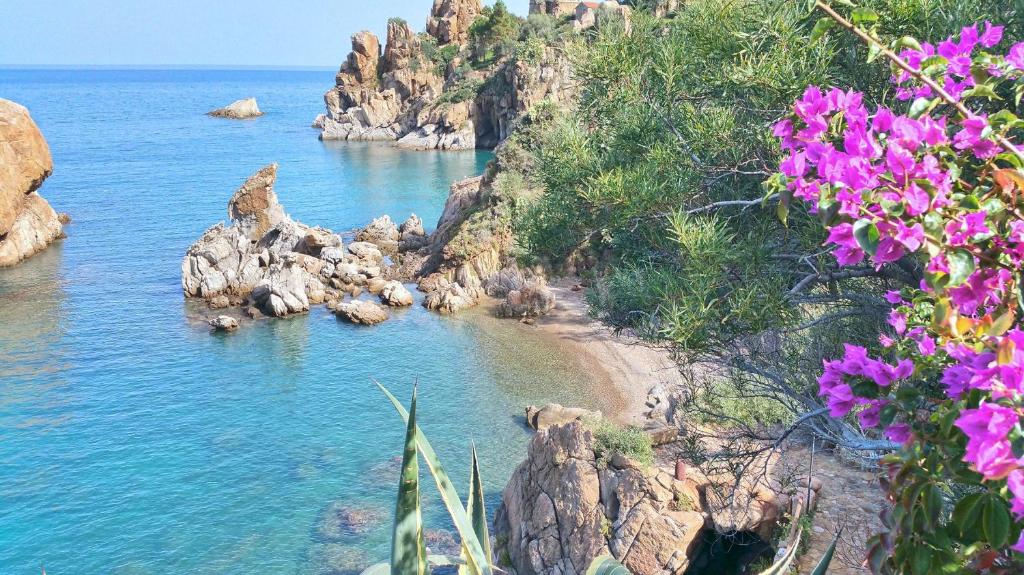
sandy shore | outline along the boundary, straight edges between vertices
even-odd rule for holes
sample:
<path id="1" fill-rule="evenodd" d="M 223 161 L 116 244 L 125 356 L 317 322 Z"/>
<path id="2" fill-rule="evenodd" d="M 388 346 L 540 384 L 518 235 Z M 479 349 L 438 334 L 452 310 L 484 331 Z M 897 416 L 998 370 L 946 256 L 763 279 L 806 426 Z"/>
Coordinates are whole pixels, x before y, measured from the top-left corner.
<path id="1" fill-rule="evenodd" d="M 638 339 L 625 335 L 616 335 L 608 327 L 589 316 L 584 290 L 573 291 L 574 280 L 562 279 L 549 284 L 556 297 L 556 308 L 547 315 L 537 319 L 533 328 L 557 340 L 578 354 L 580 363 L 590 372 L 601 392 L 617 395 L 612 402 L 609 397 L 605 403 L 617 408 L 605 416 L 619 423 L 641 425 L 645 422 L 645 403 L 649 389 L 660 383 L 676 386 L 682 384 L 682 379 L 675 363 L 667 351 L 642 344 Z"/>

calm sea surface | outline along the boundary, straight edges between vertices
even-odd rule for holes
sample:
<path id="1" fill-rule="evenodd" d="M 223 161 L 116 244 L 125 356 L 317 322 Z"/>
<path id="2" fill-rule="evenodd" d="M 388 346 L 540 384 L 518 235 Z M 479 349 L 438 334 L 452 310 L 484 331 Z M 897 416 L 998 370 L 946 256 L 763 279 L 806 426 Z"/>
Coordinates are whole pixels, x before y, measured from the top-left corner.
<path id="1" fill-rule="evenodd" d="M 464 492 L 471 439 L 481 452 L 491 511 L 528 438 L 516 418 L 525 404 L 552 400 L 589 405 L 587 374 L 554 345 L 518 338 L 480 314 L 445 319 L 414 306 L 374 329 L 343 325 L 321 308 L 295 318 L 256 322 L 229 336 L 212 335 L 180 293 L 180 263 L 185 250 L 207 227 L 225 218 L 227 199 L 248 175 L 269 162 L 280 163 L 276 193 L 294 219 L 344 232 L 386 212 L 399 221 L 415 211 L 430 225 L 438 219 L 450 181 L 482 172 L 489 153 L 402 152 L 384 145 L 319 142 L 309 124 L 322 107 L 321 93 L 333 82 L 333 72 L 228 71 L 0 70 L 0 96 L 27 106 L 50 143 L 56 170 L 40 191 L 57 210 L 72 214 L 67 239 L 15 269 L 0 270 L 0 574 L 37 574 L 44 565 L 48 574 L 347 573 L 387 557 L 390 514 L 403 428 L 397 415 L 370 381 L 376 377 L 405 399 L 419 379 L 421 423 Z M 205 111 L 253 95 L 267 116 L 243 122 L 208 118 Z M 324 520 L 332 504 L 369 519 L 364 526 L 340 531 Z M 445 528 L 434 487 L 425 485 L 428 527 Z"/>

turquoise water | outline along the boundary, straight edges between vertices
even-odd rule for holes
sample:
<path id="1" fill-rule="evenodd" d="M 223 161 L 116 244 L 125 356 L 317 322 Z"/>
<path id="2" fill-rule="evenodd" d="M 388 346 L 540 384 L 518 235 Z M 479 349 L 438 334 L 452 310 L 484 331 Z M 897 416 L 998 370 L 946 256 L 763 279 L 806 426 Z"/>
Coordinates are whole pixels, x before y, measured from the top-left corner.
<path id="1" fill-rule="evenodd" d="M 180 261 L 188 245 L 210 225 L 224 218 L 227 198 L 248 175 L 268 162 L 280 162 L 277 195 L 297 220 L 347 231 L 385 212 L 401 220 L 412 211 L 435 223 L 452 180 L 481 172 L 488 153 L 401 152 L 384 145 L 320 143 L 308 125 L 321 108 L 321 94 L 332 81 L 332 72 L 30 70 L 0 71 L 0 96 L 27 105 L 50 143 L 56 168 L 40 192 L 59 210 L 71 213 L 68 239 L 18 267 L 0 271 L 0 574 L 87 574 L 238 573 L 347 573 L 386 557 L 389 518 L 403 425 L 370 381 L 377 377 L 404 399 L 420 381 L 422 425 L 462 485 L 470 439 L 480 448 L 491 508 L 529 437 L 516 419 L 524 404 L 553 400 L 589 405 L 587 375 L 551 342 L 518 337 L 477 313 L 446 319 L 415 306 L 374 329 L 340 324 L 321 307 L 302 317 L 256 322 L 229 336 L 212 335 L 180 293 Z M 242 123 L 205 117 L 209 109 L 252 95 L 268 115 Z M 321 528 L 326 509 L 333 504 L 364 511 L 374 521 L 341 534 Z M 428 524 L 443 528 L 437 496 L 427 487 Z"/>

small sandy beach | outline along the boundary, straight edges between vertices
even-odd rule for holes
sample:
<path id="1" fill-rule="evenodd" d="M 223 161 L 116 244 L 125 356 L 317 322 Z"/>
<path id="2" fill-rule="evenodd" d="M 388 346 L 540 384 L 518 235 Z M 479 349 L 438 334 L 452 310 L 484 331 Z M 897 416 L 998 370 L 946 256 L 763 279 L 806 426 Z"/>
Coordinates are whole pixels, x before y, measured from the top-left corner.
<path id="1" fill-rule="evenodd" d="M 633 336 L 614 334 L 612 330 L 589 315 L 584 290 L 573 291 L 572 287 L 577 282 L 572 278 L 563 278 L 549 284 L 556 297 L 556 307 L 552 312 L 537 319 L 533 328 L 555 338 L 572 349 L 578 350 L 580 363 L 590 372 L 598 385 L 605 384 L 607 392 L 619 396 L 616 401 L 607 403 L 620 407 L 614 412 L 604 414 L 611 419 L 622 424 L 644 425 L 645 403 L 649 389 L 662 382 L 674 387 L 683 384 L 679 371 L 667 350 L 645 345 Z"/>

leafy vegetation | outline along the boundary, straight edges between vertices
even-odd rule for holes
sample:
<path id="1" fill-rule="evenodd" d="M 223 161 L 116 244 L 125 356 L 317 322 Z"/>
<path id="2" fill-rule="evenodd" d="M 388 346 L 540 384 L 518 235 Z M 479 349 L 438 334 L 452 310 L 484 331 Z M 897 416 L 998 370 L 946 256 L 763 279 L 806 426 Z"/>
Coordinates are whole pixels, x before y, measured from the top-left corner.
<path id="1" fill-rule="evenodd" d="M 502 0 L 497 0 L 493 6 L 485 7 L 478 18 L 471 25 L 469 29 L 469 50 L 472 61 L 479 66 L 485 66 L 502 57 L 510 54 L 514 51 L 515 42 L 519 37 L 522 20 L 510 12 Z"/>
<path id="2" fill-rule="evenodd" d="M 654 466 L 654 455 L 650 438 L 644 430 L 634 426 L 619 426 L 605 419 L 599 419 L 588 424 L 594 434 L 595 444 L 595 453 L 600 461 L 606 463 L 613 455 L 617 453 L 645 466 Z"/>

